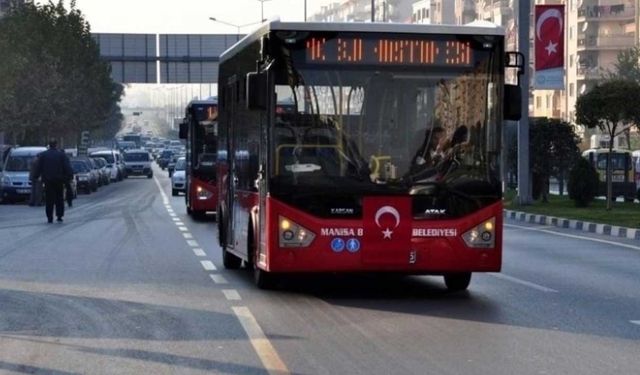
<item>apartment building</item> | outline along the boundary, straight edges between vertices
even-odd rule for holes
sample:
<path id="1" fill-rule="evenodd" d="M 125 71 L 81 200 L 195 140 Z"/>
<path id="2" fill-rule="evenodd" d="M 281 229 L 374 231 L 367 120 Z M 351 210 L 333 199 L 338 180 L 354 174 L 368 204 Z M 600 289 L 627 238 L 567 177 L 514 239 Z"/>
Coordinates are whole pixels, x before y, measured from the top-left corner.
<path id="1" fill-rule="evenodd" d="M 342 1 L 337 1 L 321 8 L 321 11 L 309 17 L 309 21 L 316 22 L 371 22 L 371 0 L 344 0 Z M 411 22 L 412 16 L 412 3 L 416 0 L 376 0 L 374 3 L 374 13 L 376 22 L 390 22 L 407 23 Z"/>

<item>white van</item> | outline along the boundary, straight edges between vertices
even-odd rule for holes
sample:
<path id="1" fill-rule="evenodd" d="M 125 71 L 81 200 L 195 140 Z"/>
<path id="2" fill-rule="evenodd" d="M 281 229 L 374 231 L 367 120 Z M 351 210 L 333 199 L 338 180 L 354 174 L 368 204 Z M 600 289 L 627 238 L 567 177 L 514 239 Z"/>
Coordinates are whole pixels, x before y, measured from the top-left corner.
<path id="1" fill-rule="evenodd" d="M 134 149 L 130 150 L 127 150 L 123 153 L 123 157 L 125 165 L 126 173 L 129 176 L 136 175 L 140 175 L 147 176 L 147 178 L 153 178 L 153 173 L 151 167 L 151 158 L 149 152 L 145 150 L 141 149 Z"/>
<path id="2" fill-rule="evenodd" d="M 46 147 L 17 147 L 10 150 L 0 173 L 0 196 L 3 201 L 13 201 L 17 200 L 28 199 L 31 193 L 31 183 L 29 179 L 29 175 L 32 163 L 35 157 L 42 152 L 47 151 Z"/>

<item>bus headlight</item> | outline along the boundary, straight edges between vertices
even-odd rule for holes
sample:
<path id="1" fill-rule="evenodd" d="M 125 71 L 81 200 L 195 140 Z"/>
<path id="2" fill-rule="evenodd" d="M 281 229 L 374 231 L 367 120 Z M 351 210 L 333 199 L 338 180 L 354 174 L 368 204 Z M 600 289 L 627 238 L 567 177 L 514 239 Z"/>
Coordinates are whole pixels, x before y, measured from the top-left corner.
<path id="1" fill-rule="evenodd" d="M 282 216 L 279 216 L 278 226 L 279 228 L 279 247 L 285 248 L 290 247 L 308 247 L 313 242 L 315 235 L 313 232 L 294 222 Z"/>
<path id="2" fill-rule="evenodd" d="M 465 232 L 462 237 L 465 243 L 468 247 L 475 248 L 495 248 L 495 219 L 493 216 L 491 219 L 487 220 Z"/>
<path id="3" fill-rule="evenodd" d="M 205 200 L 211 198 L 213 195 L 213 193 L 206 189 L 200 186 L 197 186 L 196 191 L 197 198 L 200 200 Z"/>

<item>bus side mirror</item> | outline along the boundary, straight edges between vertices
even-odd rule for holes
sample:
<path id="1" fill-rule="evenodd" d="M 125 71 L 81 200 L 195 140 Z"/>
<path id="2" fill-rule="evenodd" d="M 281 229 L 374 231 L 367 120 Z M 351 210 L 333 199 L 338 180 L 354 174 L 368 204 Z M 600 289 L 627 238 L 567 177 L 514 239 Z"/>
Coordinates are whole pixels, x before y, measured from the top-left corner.
<path id="1" fill-rule="evenodd" d="M 255 72 L 247 73 L 246 86 L 246 97 L 247 109 L 252 110 L 266 110 L 268 98 L 267 89 L 267 73 Z"/>
<path id="2" fill-rule="evenodd" d="M 179 124 L 179 138 L 182 139 L 187 139 L 188 133 L 188 124 L 184 122 L 183 122 Z"/>
<path id="3" fill-rule="evenodd" d="M 504 113 L 504 120 L 518 121 L 521 119 L 522 115 L 521 105 L 522 101 L 522 94 L 521 87 L 517 85 L 510 85 L 508 84 L 504 86 L 504 101 L 503 105 Z"/>

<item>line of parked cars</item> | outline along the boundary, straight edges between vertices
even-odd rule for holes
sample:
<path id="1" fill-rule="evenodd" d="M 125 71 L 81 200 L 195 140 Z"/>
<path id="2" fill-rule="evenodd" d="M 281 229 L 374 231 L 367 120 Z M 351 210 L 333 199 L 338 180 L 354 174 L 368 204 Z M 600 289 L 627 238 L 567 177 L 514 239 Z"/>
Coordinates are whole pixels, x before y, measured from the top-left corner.
<path id="1" fill-rule="evenodd" d="M 93 149 L 85 156 L 78 156 L 74 150 L 66 150 L 69 157 L 74 176 L 71 186 L 73 197 L 79 192 L 88 194 L 97 191 L 99 187 L 115 182 L 120 181 L 133 175 L 141 175 L 151 179 L 153 175 L 151 167 L 151 155 L 143 149 L 128 150 L 122 153 L 115 149 Z M 29 176 L 32 164 L 38 154 L 46 150 L 46 147 L 13 147 L 8 149 L 1 155 L 0 164 L 0 201 L 9 202 L 28 200 L 31 193 L 31 183 Z"/>

